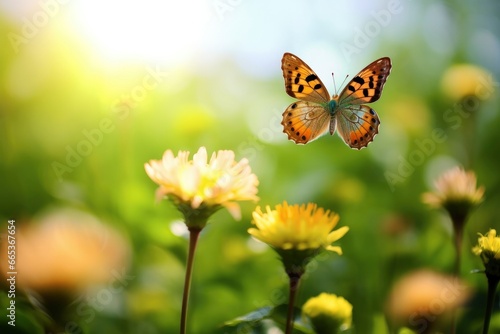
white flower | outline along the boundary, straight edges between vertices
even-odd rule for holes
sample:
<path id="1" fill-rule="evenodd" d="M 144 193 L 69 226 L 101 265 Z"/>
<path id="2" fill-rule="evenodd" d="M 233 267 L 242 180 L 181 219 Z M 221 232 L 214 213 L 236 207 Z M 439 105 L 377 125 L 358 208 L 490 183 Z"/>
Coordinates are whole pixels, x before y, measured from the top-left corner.
<path id="1" fill-rule="evenodd" d="M 247 159 L 236 162 L 234 152 L 229 150 L 223 150 L 213 153 L 209 161 L 205 147 L 201 147 L 193 157 L 193 160 L 188 160 L 190 152 L 180 150 L 176 158 L 171 150 L 167 150 L 164 154 L 162 160 L 153 160 L 145 164 L 145 170 L 149 177 L 160 186 L 157 191 L 157 199 L 168 197 L 178 204 L 184 205 L 188 204 L 193 209 L 197 209 L 203 206 L 210 208 L 225 207 L 236 220 L 241 218 L 240 208 L 236 201 L 250 200 L 258 201 L 257 193 L 258 179 L 252 172 Z"/>

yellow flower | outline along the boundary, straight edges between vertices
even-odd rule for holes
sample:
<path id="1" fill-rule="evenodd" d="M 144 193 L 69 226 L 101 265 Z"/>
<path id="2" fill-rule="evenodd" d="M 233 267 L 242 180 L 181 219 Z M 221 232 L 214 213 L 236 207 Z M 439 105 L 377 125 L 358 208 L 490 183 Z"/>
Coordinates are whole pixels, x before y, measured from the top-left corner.
<path id="1" fill-rule="evenodd" d="M 470 209 L 479 204 L 482 200 L 484 192 L 484 187 L 477 188 L 477 181 L 474 172 L 470 171 L 466 172 L 461 167 L 456 167 L 441 175 L 435 182 L 436 192 L 432 192 L 424 193 L 421 200 L 432 207 L 439 208 L 443 208 L 447 210 L 453 218 L 465 219 Z"/>
<path id="2" fill-rule="evenodd" d="M 441 84 L 443 92 L 454 100 L 459 100 L 467 97 L 474 96 L 483 99 L 488 99 L 493 93 L 494 88 L 493 85 L 492 75 L 483 68 L 469 64 L 458 64 L 451 67 L 444 73 Z"/>
<path id="3" fill-rule="evenodd" d="M 209 161 L 205 147 L 201 147 L 193 157 L 193 160 L 188 160 L 190 152 L 180 150 L 176 158 L 171 150 L 167 150 L 164 154 L 162 160 L 153 160 L 145 164 L 145 170 L 149 177 L 160 186 L 156 194 L 158 199 L 167 197 L 174 201 L 178 208 L 185 216 L 191 214 L 195 211 L 209 211 L 208 216 L 222 206 L 226 208 L 235 219 L 241 219 L 240 206 L 235 202 L 246 200 L 258 200 L 257 194 L 258 178 L 252 173 L 247 158 L 236 163 L 234 151 L 224 150 L 213 153 Z"/>
<path id="4" fill-rule="evenodd" d="M 331 244 L 339 239 L 347 233 L 349 227 L 342 227 L 334 231 L 332 231 L 337 224 L 339 219 L 338 215 L 322 208 L 318 208 L 316 204 L 312 203 L 297 205 L 289 205 L 286 201 L 281 204 L 277 205 L 274 211 L 267 205 L 266 212 L 262 212 L 261 208 L 257 207 L 253 213 L 253 224 L 257 227 L 248 229 L 249 234 L 273 247 L 281 256 L 287 268 L 291 266 L 304 267 L 307 261 L 322 250 L 327 250 L 342 254 L 342 249 L 338 246 L 332 246 Z"/>
<path id="5" fill-rule="evenodd" d="M 473 248 L 474 254 L 480 256 L 485 266 L 487 274 L 495 275 L 500 277 L 500 238 L 496 234 L 496 229 L 490 229 L 490 231 L 484 235 L 479 234 L 480 236 L 478 239 L 478 245 Z"/>
<path id="6" fill-rule="evenodd" d="M 266 207 L 266 211 L 264 214 L 259 206 L 253 213 L 253 222 L 257 228 L 251 228 L 247 231 L 256 238 L 266 243 L 275 248 L 280 248 L 285 250 L 294 249 L 301 250 L 322 248 L 342 254 L 341 248 L 337 246 L 331 246 L 331 243 L 338 240 L 348 231 L 348 227 L 343 227 L 334 231 L 331 230 L 336 226 L 339 219 L 338 215 L 322 208 L 318 208 L 316 204 L 312 203 L 305 205 L 289 205 L 286 201 L 281 205 L 277 205 L 275 210 L 271 210 L 269 206 Z"/>
<path id="7" fill-rule="evenodd" d="M 352 318 L 352 305 L 342 297 L 339 297 L 334 294 L 322 293 L 319 296 L 311 298 L 303 305 L 302 309 L 303 315 L 308 317 L 310 319 L 314 329 L 317 334 L 327 333 L 331 334 L 351 328 Z"/>

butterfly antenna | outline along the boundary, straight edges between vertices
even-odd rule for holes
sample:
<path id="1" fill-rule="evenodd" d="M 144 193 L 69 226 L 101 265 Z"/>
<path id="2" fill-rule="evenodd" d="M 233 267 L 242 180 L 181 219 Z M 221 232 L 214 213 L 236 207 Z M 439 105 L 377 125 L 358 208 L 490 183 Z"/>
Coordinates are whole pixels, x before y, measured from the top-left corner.
<path id="1" fill-rule="evenodd" d="M 336 86 L 334 77 L 334 73 L 332 71 L 332 79 L 334 84 L 335 94 L 338 95 L 338 92 Z M 341 85 L 342 88 L 344 84 L 349 76 L 350 75 L 346 75 L 346 76 L 343 81 Z"/>
<path id="2" fill-rule="evenodd" d="M 337 95 L 337 91 L 334 75 L 333 71 L 332 73 L 332 79 L 334 86 L 335 95 Z"/>
<path id="3" fill-rule="evenodd" d="M 343 81 L 341 86 L 342 86 L 343 88 L 344 84 L 349 76 L 350 75 L 346 75 Z"/>

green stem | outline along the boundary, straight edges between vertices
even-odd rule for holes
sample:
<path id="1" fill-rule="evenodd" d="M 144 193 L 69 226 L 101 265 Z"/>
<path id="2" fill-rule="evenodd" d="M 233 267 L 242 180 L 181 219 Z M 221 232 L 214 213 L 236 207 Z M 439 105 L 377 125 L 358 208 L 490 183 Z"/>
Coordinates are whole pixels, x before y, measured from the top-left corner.
<path id="1" fill-rule="evenodd" d="M 488 333 L 491 316 L 493 308 L 494 299 L 497 286 L 499 282 L 499 281 L 498 277 L 489 275 L 487 274 L 488 281 L 487 304 L 486 308 L 485 313 L 483 328 L 483 334 L 487 334 Z"/>
<path id="2" fill-rule="evenodd" d="M 290 281 L 289 298 L 287 315 L 286 326 L 285 334 L 291 334 L 293 330 L 294 316 L 294 306 L 297 293 L 302 273 L 294 273 L 292 272 L 288 274 Z"/>
<path id="3" fill-rule="evenodd" d="M 181 334 L 186 334 L 186 325 L 188 305 L 189 295 L 192 275 L 192 271 L 194 260 L 194 256 L 199 235 L 202 229 L 198 227 L 189 227 L 190 234 L 189 241 L 188 259 L 187 260 L 186 270 L 183 295 L 181 316 L 180 331 Z"/>
<path id="4" fill-rule="evenodd" d="M 455 253 L 456 253 L 454 269 L 454 273 L 456 277 L 460 277 L 461 265 L 461 254 L 463 235 L 463 224 L 455 224 L 454 233 L 455 233 L 454 237 Z"/>
<path id="5" fill-rule="evenodd" d="M 464 225 L 465 221 L 465 217 L 454 217 L 452 216 L 454 231 L 455 260 L 454 267 L 454 274 L 457 279 L 460 277 L 461 267 L 461 260 L 462 256 L 461 255 L 463 236 Z M 451 312 L 450 334 L 456 334 L 456 314 L 457 310 L 454 308 Z"/>

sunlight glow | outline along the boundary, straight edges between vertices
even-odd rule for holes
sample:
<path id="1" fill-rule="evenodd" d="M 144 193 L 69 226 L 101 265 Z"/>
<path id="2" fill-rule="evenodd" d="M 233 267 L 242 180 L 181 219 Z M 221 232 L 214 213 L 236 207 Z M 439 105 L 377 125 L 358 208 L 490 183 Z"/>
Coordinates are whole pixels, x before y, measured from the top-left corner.
<path id="1" fill-rule="evenodd" d="M 194 54 L 209 22 L 209 9 L 203 0 L 180 1 L 164 0 L 128 0 L 124 1 L 114 0 L 103 1 L 93 0 L 75 2 L 73 8 L 74 21 L 77 27 L 102 56 L 111 61 L 120 60 L 136 60 L 174 62 L 185 60 Z"/>
<path id="2" fill-rule="evenodd" d="M 172 233 L 173 234 L 177 236 L 182 237 L 188 238 L 189 234 L 189 232 L 185 223 L 181 220 L 175 220 L 177 221 L 173 221 L 170 225 L 170 230 Z"/>

